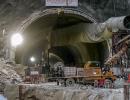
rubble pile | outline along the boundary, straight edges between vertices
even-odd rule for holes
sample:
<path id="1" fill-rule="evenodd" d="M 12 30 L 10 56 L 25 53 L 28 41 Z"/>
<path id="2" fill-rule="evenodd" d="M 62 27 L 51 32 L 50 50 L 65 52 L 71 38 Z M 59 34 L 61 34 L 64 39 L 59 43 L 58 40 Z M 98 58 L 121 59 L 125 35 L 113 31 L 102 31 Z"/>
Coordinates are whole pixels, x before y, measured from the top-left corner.
<path id="1" fill-rule="evenodd" d="M 9 84 L 14 83 L 12 84 L 22 82 L 22 79 L 21 78 L 14 69 L 15 68 L 11 65 L 6 63 L 7 62 L 3 59 L 0 59 L 0 83 L 2 83 Z"/>
<path id="2" fill-rule="evenodd" d="M 37 84 L 39 85 L 32 84 L 28 85 L 30 84 L 23 84 L 24 88 L 24 94 L 25 92 L 24 99 L 25 100 L 30 100 L 34 99 L 39 100 L 123 100 L 123 89 L 107 89 L 93 88 L 81 89 L 73 87 L 67 87 L 57 86 L 53 84 L 51 86 L 51 83 L 47 83 L 43 84 Z"/>

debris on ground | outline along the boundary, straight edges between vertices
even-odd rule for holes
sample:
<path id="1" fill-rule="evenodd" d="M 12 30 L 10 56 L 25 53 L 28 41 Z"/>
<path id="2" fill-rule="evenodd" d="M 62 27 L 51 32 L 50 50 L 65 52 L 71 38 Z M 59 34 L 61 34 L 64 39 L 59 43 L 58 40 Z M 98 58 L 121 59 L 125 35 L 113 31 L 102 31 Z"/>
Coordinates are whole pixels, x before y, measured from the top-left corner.
<path id="1" fill-rule="evenodd" d="M 14 66 L 10 64 L 7 64 L 5 60 L 4 59 L 0 59 L 0 83 L 2 83 L 9 84 L 14 83 L 12 84 L 22 82 L 22 79 L 17 73 L 14 69 Z"/>
<path id="2" fill-rule="evenodd" d="M 123 100 L 123 91 L 122 87 L 121 89 L 103 89 L 99 88 L 89 87 L 85 89 L 86 88 L 72 87 L 67 87 L 57 86 L 56 83 L 47 83 L 43 84 L 22 84 L 24 88 L 24 90 L 23 90 L 25 94 L 24 95 L 24 100 L 30 100 L 27 98 L 34 96 L 38 99 L 36 100 Z"/>

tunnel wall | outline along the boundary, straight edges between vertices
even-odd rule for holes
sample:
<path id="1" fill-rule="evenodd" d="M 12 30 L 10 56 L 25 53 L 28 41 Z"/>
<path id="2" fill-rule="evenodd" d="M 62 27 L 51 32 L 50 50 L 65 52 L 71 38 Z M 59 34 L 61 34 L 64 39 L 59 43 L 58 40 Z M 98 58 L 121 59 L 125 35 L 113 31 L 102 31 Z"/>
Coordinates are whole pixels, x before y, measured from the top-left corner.
<path id="1" fill-rule="evenodd" d="M 45 5 L 45 0 L 27 0 L 29 1 L 23 0 L 22 1 L 16 0 L 5 0 L 0 2 L 1 7 L 0 8 L 1 13 L 0 14 L 1 15 L 0 20 L 1 21 L 0 28 L 1 32 L 5 27 L 7 34 L 8 32 L 10 33 L 15 32 L 16 29 L 17 31 L 18 26 L 25 22 L 26 19 L 32 14 L 38 11 L 41 11 L 46 8 Z M 128 14 L 130 10 L 130 4 L 129 0 L 120 0 L 120 2 L 117 1 L 119 0 L 115 0 L 115 2 L 114 2 L 111 0 L 104 1 L 100 0 L 79 0 L 79 4 L 78 8 L 82 9 L 88 13 L 89 13 L 99 21 L 104 21 L 109 18 L 113 16 L 117 16 L 128 15 Z"/>
<path id="2" fill-rule="evenodd" d="M 64 60 L 65 64 L 72 64 L 70 63 L 76 64 L 80 64 L 85 63 L 90 60 L 95 60 L 103 62 L 107 54 L 105 54 L 107 51 L 108 46 L 107 44 L 103 45 L 102 43 L 89 44 L 83 43 L 79 43 L 81 42 L 77 40 L 75 40 L 79 42 L 74 43 L 73 42 L 69 43 L 68 43 L 69 41 L 65 39 L 65 40 L 62 41 L 65 43 L 60 43 L 60 38 L 65 36 L 67 34 L 61 34 L 61 37 L 59 37 L 60 33 L 58 34 L 54 30 L 53 36 L 51 36 L 52 40 L 51 39 L 52 44 L 50 45 L 53 47 L 58 46 L 62 49 L 55 48 L 57 49 L 52 52 L 52 53 L 56 54 Z M 32 32 L 40 29 L 35 27 L 41 27 L 39 23 L 45 23 L 44 20 L 46 21 L 50 21 L 49 20 L 45 18 L 49 18 L 52 14 L 55 19 L 54 15 L 57 14 L 56 16 L 60 16 L 60 11 L 58 15 L 59 8 L 50 8 L 40 12 L 38 12 L 31 16 L 35 16 L 33 17 L 29 17 L 30 20 L 27 20 L 27 23 L 24 24 L 22 28 L 21 26 L 19 30 L 24 33 L 27 33 L 27 29 L 28 30 L 34 29 L 33 30 Z M 62 7 L 61 15 L 62 13 L 73 14 L 73 16 L 78 17 L 78 18 L 83 20 L 86 21 L 86 20 L 90 22 L 89 23 L 93 22 L 96 23 L 96 20 L 92 17 L 86 13 L 82 12 L 78 9 L 72 8 L 71 9 L 65 8 L 63 9 Z M 31 35 L 30 33 L 30 36 L 32 36 L 34 35 L 34 37 L 32 41 L 33 43 L 35 40 L 35 39 L 37 36 L 33 34 Z M 102 54 L 100 54 L 100 52 L 106 48 L 106 52 L 102 52 Z M 53 25 L 53 21 L 50 17 L 50 19 L 52 23 L 50 24 L 49 25 Z M 49 33 L 42 36 L 47 37 L 49 36 L 47 35 L 51 33 Z M 37 44 L 35 42 L 35 45 L 40 44 L 43 44 L 38 42 L 37 43 Z M 55 43 L 56 40 L 59 40 L 59 42 Z M 56 35 L 57 39 L 55 40 L 54 38 Z M 103 49 L 98 50 L 98 48 L 102 48 Z M 49 41 L 47 42 L 46 40 L 46 44 L 50 42 Z M 70 36 L 72 37 L 76 36 L 74 35 Z M 47 32 L 49 31 L 45 31 L 42 33 Z M 39 39 L 37 38 L 37 40 L 40 40 L 40 37 Z M 49 27 L 48 24 L 46 25 Z M 26 55 L 26 52 L 25 54 L 22 55 Z M 47 49 L 49 49 L 48 46 Z M 64 54 L 61 53 L 65 52 L 64 53 Z M 52 41 L 53 39 L 53 43 Z M 77 48 L 77 52 L 76 50 Z M 33 19 L 30 19 L 31 18 Z M 34 43 L 33 44 L 34 46 Z"/>
<path id="3" fill-rule="evenodd" d="M 37 13 L 43 11 L 48 7 L 45 7 L 45 0 L 27 0 L 29 1 L 24 0 L 18 1 L 20 0 L 3 0 L 5 1 L 0 1 L 0 12 L 1 10 L 0 16 L 1 14 L 0 21 L 1 21 L 0 28 L 1 34 L 3 34 L 3 30 L 5 29 L 5 34 L 7 34 L 9 35 L 13 33 L 18 31 L 21 27 L 25 27 L 24 25 L 28 23 L 29 24 L 28 22 L 33 19 L 33 17 L 41 13 Z M 130 4 L 129 0 L 121 0 L 119 3 L 118 0 L 114 0 L 116 1 L 114 2 L 111 0 L 104 1 L 100 0 L 79 0 L 79 6 L 75 9 L 80 9 L 84 12 L 88 13 L 90 15 L 98 21 L 100 21 L 100 22 L 105 20 L 112 16 L 118 16 L 127 15 L 130 10 Z M 8 51 L 10 50 L 10 46 L 7 46 Z M 6 57 L 7 60 L 10 57 Z M 11 54 L 7 54 L 5 55 L 9 55 Z M 9 38 L 6 39 L 9 40 Z"/>

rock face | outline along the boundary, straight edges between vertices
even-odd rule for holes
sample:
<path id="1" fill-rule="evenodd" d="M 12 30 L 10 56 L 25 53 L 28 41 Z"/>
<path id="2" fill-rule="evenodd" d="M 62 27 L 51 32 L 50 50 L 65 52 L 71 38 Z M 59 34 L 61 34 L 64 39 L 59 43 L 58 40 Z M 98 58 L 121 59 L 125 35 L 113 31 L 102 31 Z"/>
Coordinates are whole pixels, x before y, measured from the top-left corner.
<path id="1" fill-rule="evenodd" d="M 23 81 L 22 80 L 22 79 L 19 74 L 15 71 L 14 66 L 15 65 L 8 64 L 5 62 L 7 61 L 1 58 L 0 61 L 0 92 L 4 92 L 6 97 L 11 98 L 7 100 L 16 100 L 16 99 L 18 96 L 18 86 L 14 84 L 17 84 Z"/>
<path id="2" fill-rule="evenodd" d="M 66 87 L 60 87 L 52 85 L 48 84 L 50 85 L 41 84 L 43 85 L 23 85 L 27 88 L 24 88 L 25 92 L 24 91 L 25 95 L 23 96 L 25 96 L 24 100 L 35 100 L 33 99 L 38 100 L 123 100 L 123 89 L 114 90 L 110 89 L 99 89 L 87 88 L 83 87 L 79 89 L 80 88 L 68 87 L 70 88 Z"/>
<path id="3" fill-rule="evenodd" d="M 7 30 L 5 31 L 12 32 L 17 28 L 17 26 L 29 16 L 36 11 L 46 8 L 45 5 L 45 0 L 28 0 L 30 1 L 22 0 L 3 0 L 5 1 L 0 1 L 0 29 L 2 33 L 2 29 L 4 28 Z M 103 0 L 79 0 L 79 8 L 86 10 L 94 16 L 92 17 L 94 17 L 100 21 L 105 20 L 112 16 L 115 16 L 128 15 L 128 13 L 130 10 L 130 0 L 111 0 L 101 1 Z"/>
<path id="4" fill-rule="evenodd" d="M 19 25 L 27 18 L 32 14 L 37 11 L 39 11 L 46 8 L 45 5 L 45 0 L 28 0 L 30 1 L 22 0 L 3 0 L 5 1 L 1 1 L 0 6 L 0 31 L 1 33 L 3 29 L 6 29 L 7 34 L 14 32 L 17 28 L 18 24 Z M 128 0 L 120 0 L 120 2 L 117 0 L 109 0 L 105 1 L 99 0 L 79 0 L 79 7 L 77 8 L 80 8 L 89 13 L 96 19 L 99 21 L 104 21 L 112 16 L 117 16 L 128 15 L 128 13 L 130 10 L 130 5 L 129 7 L 130 1 Z"/>
<path id="5" fill-rule="evenodd" d="M 25 75 L 25 70 L 27 67 L 28 66 L 24 66 L 20 64 L 16 64 L 14 67 L 14 69 L 17 73 L 19 75 L 22 77 L 26 76 Z"/>
<path id="6" fill-rule="evenodd" d="M 15 65 L 8 64 L 7 65 L 6 60 L 2 59 L 0 59 L 0 92 L 4 92 L 5 96 L 8 97 L 8 100 L 16 100 L 18 96 L 18 85 L 15 84 L 17 84 L 23 81 L 22 80 L 22 79 L 20 75 L 15 71 L 15 66 L 14 68 Z"/>
<path id="7" fill-rule="evenodd" d="M 19 93 L 19 89 L 18 85 L 16 85 L 10 84 L 12 85 L 6 85 L 5 87 L 4 92 L 5 98 L 6 96 L 8 100 L 18 100 Z"/>
<path id="8" fill-rule="evenodd" d="M 14 69 L 14 67 L 12 65 L 8 64 L 6 64 L 6 61 L 2 59 L 0 59 L 0 83 L 9 84 L 13 83 L 13 85 L 16 81 L 16 83 L 19 82 L 17 83 L 22 82 L 22 79 L 21 78 Z"/>
<path id="9" fill-rule="evenodd" d="M 18 27 L 21 26 L 22 23 L 26 23 L 28 17 L 35 17 L 30 15 L 35 15 L 36 12 L 41 12 L 47 8 L 51 8 L 45 6 L 45 0 L 10 0 L 3 0 L 5 1 L 0 1 L 0 33 L 1 33 L 0 35 L 2 35 L 4 28 L 5 30 L 5 34 L 11 34 L 17 31 Z M 96 20 L 100 22 L 102 22 L 109 18 L 113 16 L 121 16 L 128 15 L 130 10 L 130 0 L 120 0 L 120 3 L 119 0 L 100 0 L 79 0 L 79 6 L 76 8 L 74 9 L 78 9 L 82 11 L 83 12 L 85 12 L 90 15 Z"/>

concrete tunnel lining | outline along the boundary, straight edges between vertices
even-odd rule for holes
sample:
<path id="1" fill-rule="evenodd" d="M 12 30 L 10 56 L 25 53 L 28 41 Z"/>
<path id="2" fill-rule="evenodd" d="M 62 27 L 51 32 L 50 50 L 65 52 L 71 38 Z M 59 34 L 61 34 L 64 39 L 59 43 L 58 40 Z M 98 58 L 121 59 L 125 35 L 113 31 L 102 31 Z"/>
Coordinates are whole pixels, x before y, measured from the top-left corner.
<path id="1" fill-rule="evenodd" d="M 70 19 L 76 18 L 85 22 L 85 21 L 90 23 L 92 22 L 96 23 L 96 21 L 92 16 L 91 18 L 89 14 L 88 16 L 85 12 L 80 11 L 82 10 L 76 9 L 78 10 L 71 8 L 73 9 L 63 8 L 50 8 L 52 9 L 48 9 L 41 11 L 39 11 L 33 14 L 27 19 L 26 19 L 18 29 L 18 32 L 23 33 L 21 34 L 25 35 L 29 33 L 26 33 L 29 28 L 34 30 L 32 31 L 35 31 L 35 29 L 29 27 L 34 26 L 39 26 L 39 24 L 37 25 L 35 24 L 39 21 L 43 20 L 45 21 L 47 17 L 57 15 L 55 16 L 60 16 L 60 14 L 62 18 L 62 14 L 69 15 Z M 84 57 L 82 53 L 85 53 L 85 56 L 92 56 L 93 56 L 93 54 L 89 52 L 91 52 L 91 50 L 78 50 L 80 49 L 87 48 L 86 44 L 82 43 L 78 43 L 78 44 L 73 44 L 76 46 L 77 50 L 76 51 L 78 52 L 76 52 L 68 47 L 70 46 L 72 49 L 74 47 L 72 44 L 71 46 L 68 43 L 68 45 L 64 45 L 65 48 L 69 48 L 68 50 L 70 51 L 70 54 L 72 54 L 72 62 L 70 62 L 69 60 L 64 62 L 66 62 L 66 64 L 72 63 L 76 64 L 77 63 L 85 63 L 88 59 L 91 60 L 97 60 L 94 58 L 95 57 Z M 17 62 L 24 63 L 26 63 L 24 62 L 29 60 L 26 60 L 30 58 L 27 58 L 31 56 L 31 53 L 29 56 L 28 54 L 30 50 L 23 50 L 22 46 L 19 48 L 18 49 L 16 53 L 16 58 L 20 59 L 21 60 Z M 49 42 L 45 39 L 44 40 L 38 41 L 36 45 L 34 42 L 33 46 L 34 45 L 31 49 L 36 49 L 38 45 L 37 44 L 40 44 L 39 46 L 42 45 L 42 42 Z M 105 46 L 103 42 L 101 43 L 97 43 L 97 45 L 101 44 L 103 48 L 108 47 L 106 46 Z M 100 57 L 102 58 L 101 60 L 98 54 L 98 58 L 97 61 L 98 60 L 103 61 L 104 57 Z M 64 53 L 60 58 L 64 60 L 65 60 L 63 56 L 66 56 Z M 90 48 L 96 48 L 95 45 L 91 44 L 92 45 L 94 45 Z M 98 51 L 99 51 L 101 50 L 97 50 L 94 54 L 98 53 Z M 32 34 L 28 35 L 32 37 L 34 33 L 33 34 L 31 33 Z M 80 46 L 84 48 L 80 48 L 79 44 L 80 45 L 81 45 L 83 46 Z M 34 34 L 34 36 L 32 40 L 35 38 L 36 38 Z M 99 54 L 103 56 L 105 55 L 103 54 Z M 60 52 L 62 53 L 63 52 L 59 50 L 59 52 Z M 36 39 L 36 40 L 40 40 L 41 39 Z M 47 25 L 46 23 L 45 27 Z M 42 36 L 41 34 L 40 38 Z M 66 49 L 65 52 L 67 52 Z M 68 52 L 67 56 L 69 54 Z M 59 56 L 61 55 L 56 55 Z M 53 53 L 52 51 L 51 53 Z M 58 52 L 58 49 L 57 50 Z M 83 52 L 84 51 L 86 52 Z M 23 53 L 20 53 L 21 52 Z M 32 53 L 33 55 L 33 52 Z M 20 54 L 22 55 L 19 55 Z M 21 56 L 23 57 L 20 57 Z M 77 58 L 79 59 L 76 59 Z"/>

